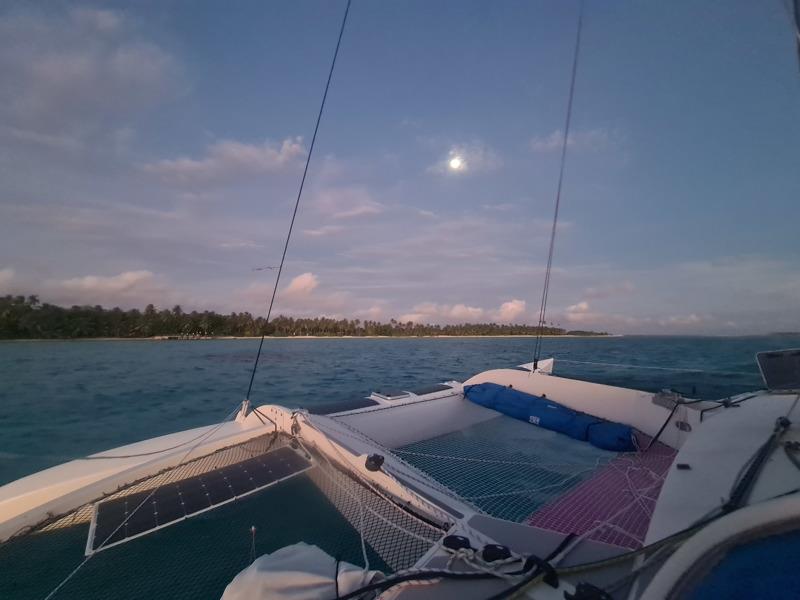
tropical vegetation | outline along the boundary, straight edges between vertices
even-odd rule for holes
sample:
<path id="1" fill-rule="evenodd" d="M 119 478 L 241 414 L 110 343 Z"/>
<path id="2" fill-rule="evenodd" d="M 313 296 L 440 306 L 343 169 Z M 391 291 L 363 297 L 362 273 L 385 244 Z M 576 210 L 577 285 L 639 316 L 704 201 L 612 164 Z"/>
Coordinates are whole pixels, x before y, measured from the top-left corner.
<path id="1" fill-rule="evenodd" d="M 41 302 L 37 296 L 0 296 L 0 339 L 138 338 L 155 337 L 259 336 L 263 334 L 278 337 L 309 336 L 446 336 L 535 335 L 539 328 L 523 324 L 471 323 L 445 325 L 402 322 L 392 319 L 387 323 L 369 320 L 316 317 L 310 318 L 277 316 L 268 325 L 263 317 L 255 317 L 249 312 L 221 314 L 212 311 L 186 312 L 179 306 L 159 310 L 151 303 L 142 310 L 106 309 L 99 305 L 63 307 Z M 543 328 L 542 333 L 548 335 L 606 335 L 588 331 L 569 331 L 551 324 Z"/>

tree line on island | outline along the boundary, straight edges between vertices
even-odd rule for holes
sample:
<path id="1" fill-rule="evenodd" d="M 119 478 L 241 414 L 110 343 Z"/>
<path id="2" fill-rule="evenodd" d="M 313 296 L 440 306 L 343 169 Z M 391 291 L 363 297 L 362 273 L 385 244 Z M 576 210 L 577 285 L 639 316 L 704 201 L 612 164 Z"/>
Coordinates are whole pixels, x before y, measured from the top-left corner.
<path id="1" fill-rule="evenodd" d="M 538 327 L 524 324 L 471 323 L 443 325 L 402 322 L 392 319 L 387 323 L 369 320 L 318 317 L 310 318 L 277 316 L 268 325 L 263 317 L 255 317 L 248 312 L 221 314 L 212 311 L 186 312 L 176 305 L 172 310 L 159 310 L 151 303 L 143 310 L 106 309 L 99 305 L 63 307 L 41 302 L 37 296 L 8 296 L 0 297 L 0 339 L 44 339 L 176 337 L 180 338 L 269 336 L 280 337 L 309 336 L 380 336 L 403 337 L 447 335 L 452 336 L 530 335 L 538 334 Z M 544 335 L 608 335 L 604 333 L 576 330 L 568 331 L 552 324 L 541 329 Z"/>

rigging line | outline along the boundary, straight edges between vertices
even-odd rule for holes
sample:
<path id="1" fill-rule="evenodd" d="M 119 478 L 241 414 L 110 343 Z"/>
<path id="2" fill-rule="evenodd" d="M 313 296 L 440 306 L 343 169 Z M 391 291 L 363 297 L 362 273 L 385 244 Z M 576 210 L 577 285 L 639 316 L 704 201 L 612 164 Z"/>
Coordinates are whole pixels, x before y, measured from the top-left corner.
<path id="1" fill-rule="evenodd" d="M 794 25 L 795 33 L 797 40 L 797 46 L 798 60 L 800 60 L 800 0 L 794 0 L 793 5 L 793 9 Z"/>
<path id="2" fill-rule="evenodd" d="M 587 365 L 636 369 L 649 370 L 657 370 L 673 372 L 707 374 L 735 376 L 760 377 L 757 373 L 742 371 L 721 371 L 690 368 L 667 367 L 651 365 L 640 365 L 617 363 L 590 361 L 585 361 L 557 358 L 558 362 Z"/>
<path id="3" fill-rule="evenodd" d="M 306 179 L 327 97 L 347 20 L 352 0 L 347 1 L 325 87 L 307 156 L 286 238 L 280 263 L 277 269 L 277 273 L 266 316 L 265 327 L 269 324 L 271 315 L 287 253 Z M 246 399 L 249 401 L 266 333 L 262 333 L 249 381 Z"/>
<path id="4" fill-rule="evenodd" d="M 162 453 L 173 450 L 191 443 L 205 436 L 210 432 L 205 431 L 200 434 L 190 439 L 175 445 L 157 450 L 146 452 L 122 455 L 90 455 L 79 458 L 78 460 L 97 460 L 120 459 L 143 457 Z M 218 424 L 209 427 L 218 428 Z M 226 418 L 223 422 L 224 422 L 228 419 Z"/>
<path id="5" fill-rule="evenodd" d="M 584 6 L 584 0 L 580 0 L 576 36 L 570 84 L 561 153 L 560 166 L 555 203 L 553 220 L 550 238 L 548 257 L 540 307 L 538 329 L 535 343 L 533 367 L 532 372 L 538 368 L 538 363 L 541 351 L 543 329 L 545 321 L 555 241 L 565 167 L 566 157 L 574 96 L 575 84 L 578 65 Z"/>

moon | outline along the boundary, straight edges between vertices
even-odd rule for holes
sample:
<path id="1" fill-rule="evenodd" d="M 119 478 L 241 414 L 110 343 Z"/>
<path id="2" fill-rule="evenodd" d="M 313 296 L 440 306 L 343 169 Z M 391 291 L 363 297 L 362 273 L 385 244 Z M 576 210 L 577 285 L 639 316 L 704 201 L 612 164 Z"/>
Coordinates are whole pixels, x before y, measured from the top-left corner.
<path id="1" fill-rule="evenodd" d="M 458 171 L 464 168 L 464 163 L 463 159 L 459 156 L 455 156 L 450 159 L 448 164 L 450 169 L 454 171 Z"/>

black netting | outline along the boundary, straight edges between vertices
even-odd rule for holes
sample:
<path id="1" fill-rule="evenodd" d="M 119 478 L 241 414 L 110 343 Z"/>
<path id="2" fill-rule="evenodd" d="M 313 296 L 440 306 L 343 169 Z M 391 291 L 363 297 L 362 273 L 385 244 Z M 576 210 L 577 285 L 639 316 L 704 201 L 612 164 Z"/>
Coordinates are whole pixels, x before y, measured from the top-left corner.
<path id="1" fill-rule="evenodd" d="M 56 598 L 140 599 L 165 598 L 186 599 L 219 598 L 225 587 L 238 572 L 249 564 L 251 549 L 250 526 L 256 526 L 256 553 L 260 555 L 300 541 L 315 544 L 331 555 L 356 564 L 362 563 L 359 535 L 306 475 L 300 475 L 246 498 L 95 554 L 75 576 L 57 593 Z M 34 533 L 10 541 L 0 547 L 0 598 L 42 599 L 82 561 L 88 530 L 88 521 L 76 525 Z M 375 553 L 368 549 L 371 563 L 377 568 L 387 568 Z"/>
<path id="2" fill-rule="evenodd" d="M 354 528 L 363 532 L 365 541 L 393 571 L 410 567 L 444 535 L 443 529 L 416 517 L 385 497 L 351 474 L 345 473 L 322 459 L 309 475 L 325 496 L 331 501 Z"/>
<path id="3" fill-rule="evenodd" d="M 248 496 L 95 553 L 57 593 L 54 598 L 106 599 L 148 599 L 156 598 L 217 599 L 234 576 L 249 564 L 252 544 L 251 527 L 256 526 L 255 551 L 260 555 L 300 541 L 317 545 L 332 556 L 356 564 L 363 563 L 359 534 L 312 481 L 308 471 Z M 65 515 L 50 519 L 0 545 L 0 599 L 43 599 L 83 561 L 93 508 L 93 504 L 87 504 Z M 288 438 L 269 434 L 220 451 L 135 483 L 105 498 L 116 498 L 156 488 L 160 485 L 193 477 L 249 458 L 287 444 Z M 368 546 L 367 551 L 372 567 L 389 571 L 389 566 Z"/>

